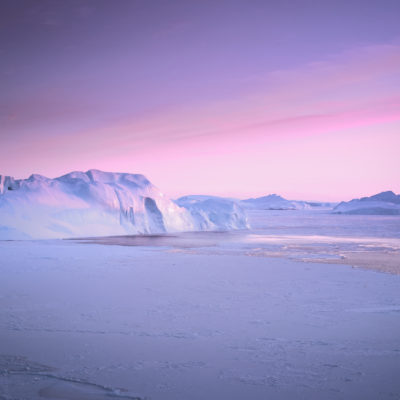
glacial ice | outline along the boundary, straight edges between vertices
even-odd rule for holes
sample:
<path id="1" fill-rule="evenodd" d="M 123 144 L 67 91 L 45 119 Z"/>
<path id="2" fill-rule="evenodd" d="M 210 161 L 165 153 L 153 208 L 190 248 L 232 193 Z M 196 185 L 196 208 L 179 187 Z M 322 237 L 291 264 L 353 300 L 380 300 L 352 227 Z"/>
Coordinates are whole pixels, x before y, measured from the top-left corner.
<path id="1" fill-rule="evenodd" d="M 73 172 L 54 179 L 35 174 L 26 179 L 16 180 L 12 177 L 0 175 L 0 239 L 55 238 L 63 238 L 136 234 L 151 234 L 184 231 L 243 229 L 248 227 L 245 212 L 236 204 L 229 200 L 216 198 L 211 201 L 198 202 L 194 204 L 178 204 L 169 199 L 144 176 L 139 174 L 105 172 L 97 170 L 90 170 L 86 172 Z"/>
<path id="2" fill-rule="evenodd" d="M 342 202 L 336 206 L 333 210 L 334 213 L 343 214 L 373 215 L 400 215 L 400 195 L 397 195 L 391 191 L 385 191 L 369 197 L 365 197 L 358 199 L 354 199 L 348 202 Z"/>
<path id="3" fill-rule="evenodd" d="M 256 198 L 252 198 L 240 201 L 240 205 L 246 209 L 257 210 L 313 210 L 311 209 L 327 210 L 333 208 L 334 203 L 324 202 L 314 202 L 294 200 L 288 200 L 276 194 L 268 195 Z"/>

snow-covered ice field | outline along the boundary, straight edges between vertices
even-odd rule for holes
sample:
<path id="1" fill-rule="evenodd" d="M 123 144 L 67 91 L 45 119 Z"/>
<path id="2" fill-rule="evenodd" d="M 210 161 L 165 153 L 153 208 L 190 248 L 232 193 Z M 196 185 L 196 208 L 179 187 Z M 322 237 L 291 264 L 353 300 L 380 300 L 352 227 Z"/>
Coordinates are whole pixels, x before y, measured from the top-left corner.
<path id="1" fill-rule="evenodd" d="M 0 399 L 104 399 L 108 398 L 170 400 L 362 399 L 369 400 L 400 399 L 400 275 L 378 272 L 378 268 L 397 273 L 400 265 L 400 218 L 396 216 L 351 216 L 299 211 L 253 211 L 251 215 L 252 230 L 226 233 L 196 233 L 168 236 L 70 241 L 0 241 Z M 351 264 L 367 268 L 351 268 Z"/>

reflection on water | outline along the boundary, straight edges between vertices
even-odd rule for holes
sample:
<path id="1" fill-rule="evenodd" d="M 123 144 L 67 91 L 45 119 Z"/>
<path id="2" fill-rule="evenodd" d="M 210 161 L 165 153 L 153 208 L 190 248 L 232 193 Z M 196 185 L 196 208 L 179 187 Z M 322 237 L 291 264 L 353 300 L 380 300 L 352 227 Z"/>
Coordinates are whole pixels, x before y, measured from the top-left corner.
<path id="1" fill-rule="evenodd" d="M 251 256 L 260 257 L 283 257 L 302 261 L 319 262 L 332 262 L 358 266 L 393 273 L 400 273 L 400 216 L 371 216 L 335 215 L 318 212 L 290 211 L 254 211 L 249 213 L 249 218 L 252 229 L 247 230 L 223 232 L 193 232 L 159 235 L 140 235 L 87 238 L 79 239 L 81 243 L 128 246 L 139 246 L 163 248 L 169 251 L 194 254 L 214 254 Z"/>
<path id="2" fill-rule="evenodd" d="M 400 216 L 383 216 L 337 215 L 324 212 L 308 211 L 266 211 L 249 211 L 249 220 L 251 229 L 225 232 L 188 232 L 171 234 L 118 236 L 79 239 L 85 243 L 92 243 L 129 246 L 147 246 L 189 248 L 238 245 L 245 246 L 251 244 L 267 244 L 292 242 L 305 243 L 350 243 L 354 242 L 367 244 L 373 242 L 385 246 L 388 242 L 391 247 L 396 245 L 400 236 Z"/>
<path id="3" fill-rule="evenodd" d="M 185 232 L 173 234 L 147 235 L 112 236 L 108 237 L 83 238 L 78 240 L 83 243 L 92 243 L 112 245 L 130 246 L 171 247 L 187 248 L 206 247 L 213 247 L 223 243 L 236 243 L 243 242 L 248 235 L 249 231 L 243 231 L 225 232 Z"/>
<path id="4" fill-rule="evenodd" d="M 277 211 L 255 210 L 248 212 L 249 221 L 253 231 L 258 233 L 278 235 L 313 235 L 336 236 L 363 237 L 390 238 L 400 238 L 400 216 L 374 215 L 356 215 L 334 214 L 326 212 L 316 211 Z"/>

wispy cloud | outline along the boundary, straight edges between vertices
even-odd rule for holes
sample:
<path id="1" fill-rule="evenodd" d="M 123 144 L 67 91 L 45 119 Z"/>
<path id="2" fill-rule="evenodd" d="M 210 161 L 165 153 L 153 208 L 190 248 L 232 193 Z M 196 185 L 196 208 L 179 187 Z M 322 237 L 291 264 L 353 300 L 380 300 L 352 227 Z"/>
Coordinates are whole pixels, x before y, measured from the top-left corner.
<path id="1" fill-rule="evenodd" d="M 258 84 L 244 90 L 241 86 L 236 96 L 229 98 L 219 98 L 205 104 L 200 103 L 184 104 L 122 121 L 97 132 L 99 136 L 107 136 L 110 131 L 117 132 L 121 142 L 131 139 L 148 143 L 152 148 L 167 141 L 190 141 L 197 137 L 208 137 L 211 142 L 227 135 L 246 135 L 247 141 L 249 137 L 262 137 L 266 139 L 288 134 L 297 135 L 307 135 L 328 132 L 334 130 L 379 123 L 400 119 L 400 46 L 390 45 L 358 48 L 353 51 L 333 56 L 327 60 L 311 63 L 291 70 L 275 71 L 257 79 Z"/>
<path id="2" fill-rule="evenodd" d="M 24 150 L 39 157 L 45 151 L 53 157 L 46 160 L 59 175 L 71 168 L 71 160 L 77 160 L 74 169 L 100 168 L 114 170 L 128 170 L 146 173 L 157 182 L 168 181 L 175 193 L 183 194 L 178 188 L 184 187 L 186 191 L 209 191 L 235 194 L 238 176 L 242 181 L 242 192 L 263 194 L 268 189 L 259 187 L 260 182 L 268 182 L 272 191 L 290 194 L 287 190 L 288 184 L 299 196 L 305 186 L 310 194 L 328 193 L 332 181 L 339 192 L 361 191 L 366 187 L 371 188 L 373 182 L 377 191 L 387 189 L 388 182 L 397 182 L 400 163 L 393 153 L 399 145 L 398 125 L 400 121 L 400 47 L 395 44 L 360 48 L 288 70 L 276 71 L 238 83 L 235 94 L 228 97 L 216 97 L 212 100 L 194 100 L 184 104 L 176 103 L 121 118 L 117 117 L 112 121 L 95 128 L 75 129 L 72 125 L 68 135 L 55 135 L 40 131 L 40 137 L 47 140 L 38 141 L 31 135 L 24 144 L 16 144 L 1 160 L 4 164 L 11 163 L 12 152 Z M 15 120 L 8 123 L 18 124 L 25 112 L 31 122 L 43 115 L 43 110 L 51 110 L 53 116 L 66 119 L 83 118 L 86 111 L 92 116 L 98 111 L 101 117 L 104 104 L 81 107 L 79 99 L 69 107 L 60 107 L 47 96 L 42 96 L 32 108 L 25 102 L 23 107 L 7 110 L 15 114 Z M 207 178 L 210 174 L 216 178 L 211 181 Z"/>

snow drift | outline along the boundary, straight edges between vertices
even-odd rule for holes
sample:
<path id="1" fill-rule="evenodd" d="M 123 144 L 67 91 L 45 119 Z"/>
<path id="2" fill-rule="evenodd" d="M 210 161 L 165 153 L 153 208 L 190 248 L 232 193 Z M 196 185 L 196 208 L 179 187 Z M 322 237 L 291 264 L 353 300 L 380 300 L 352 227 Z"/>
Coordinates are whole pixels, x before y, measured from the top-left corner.
<path id="1" fill-rule="evenodd" d="M 354 199 L 348 202 L 342 202 L 334 208 L 333 213 L 368 215 L 400 215 L 400 195 L 397 195 L 391 191 L 387 191 L 369 197 L 365 197 L 358 199 Z"/>
<path id="2" fill-rule="evenodd" d="M 40 175 L 34 175 L 24 180 L 16 180 L 11 177 L 0 175 L 0 239 L 59 238 L 136 234 L 148 234 L 183 231 L 240 229 L 247 228 L 246 215 L 238 205 L 225 199 L 216 198 L 211 202 L 207 201 L 194 204 L 176 204 L 165 196 L 142 175 L 136 174 L 103 172 L 96 170 L 90 170 L 86 172 L 73 172 L 54 179 L 50 179 Z"/>

